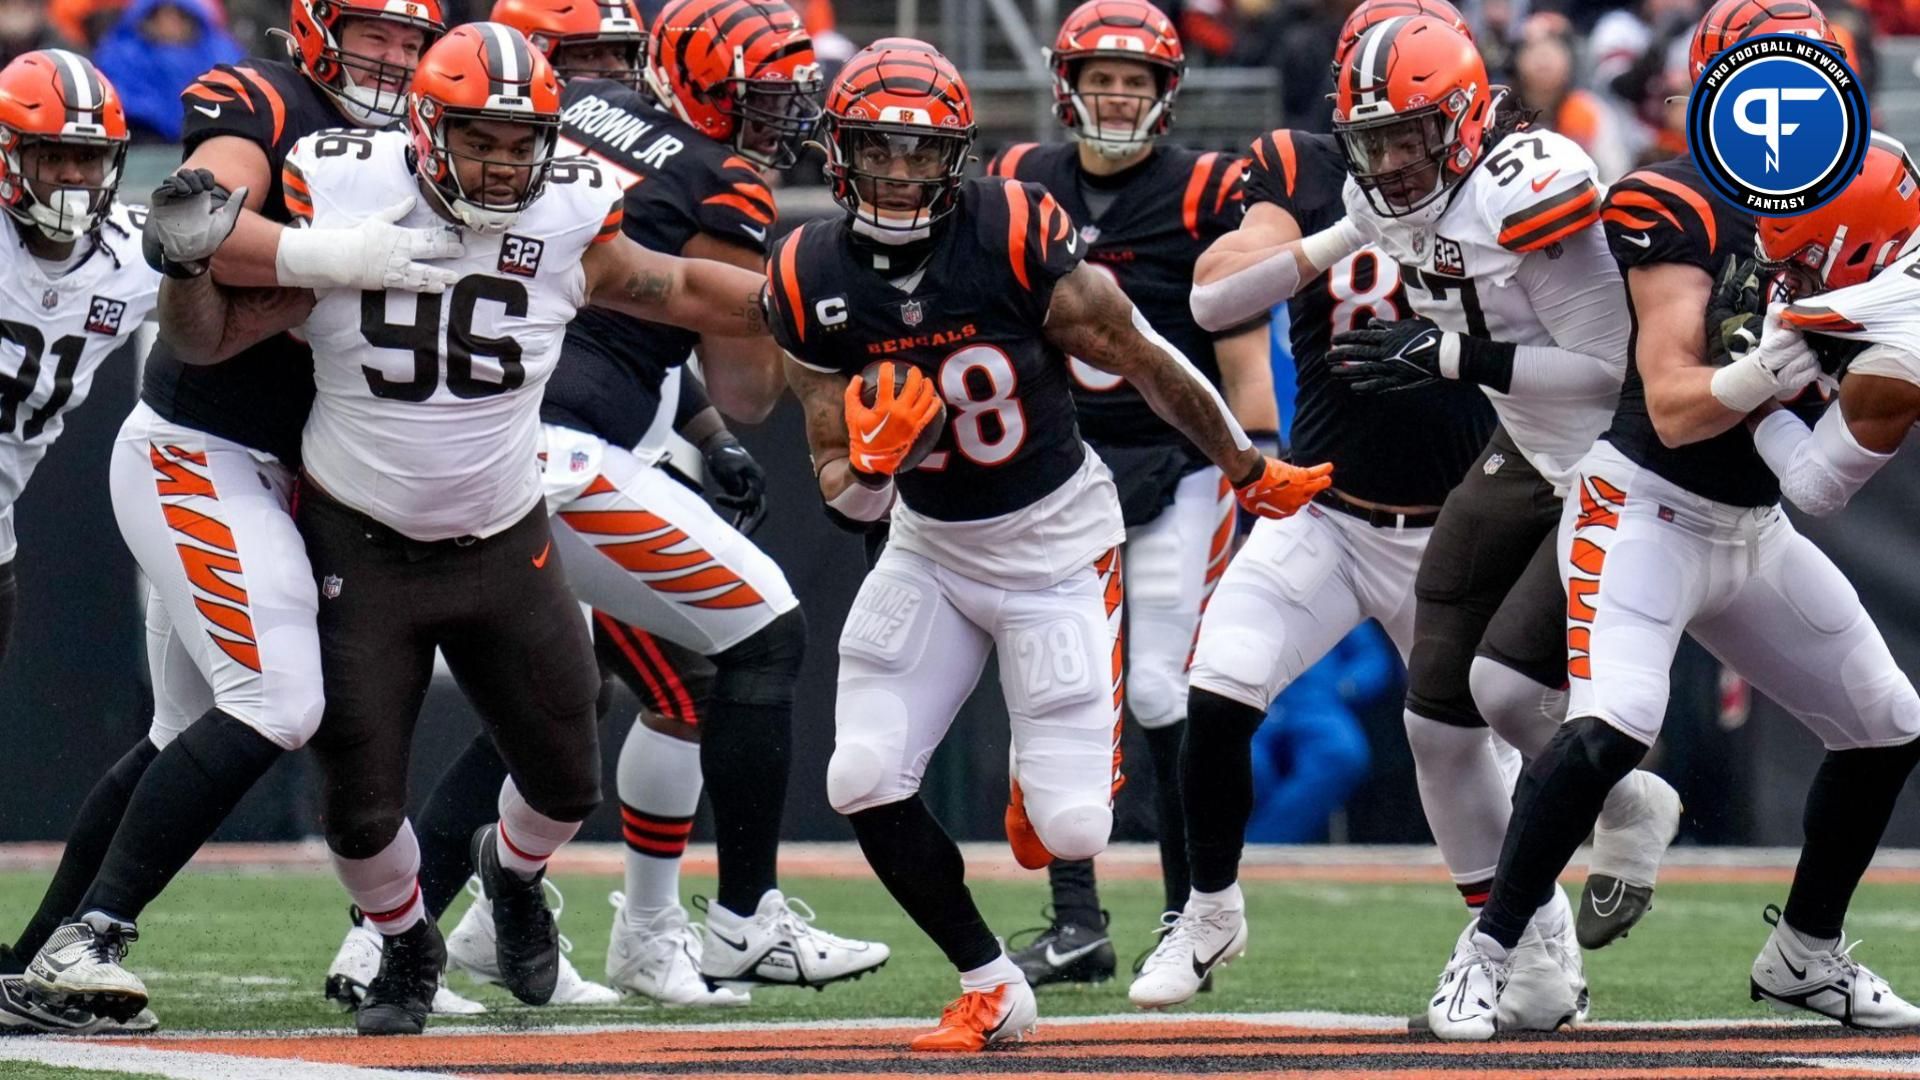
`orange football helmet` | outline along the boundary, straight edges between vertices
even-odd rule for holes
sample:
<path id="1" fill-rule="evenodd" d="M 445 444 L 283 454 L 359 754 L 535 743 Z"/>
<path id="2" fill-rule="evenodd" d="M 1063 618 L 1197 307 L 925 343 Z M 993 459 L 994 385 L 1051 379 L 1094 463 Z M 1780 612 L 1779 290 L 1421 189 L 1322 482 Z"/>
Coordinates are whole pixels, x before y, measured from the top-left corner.
<path id="1" fill-rule="evenodd" d="M 337 103 L 340 109 L 356 123 L 374 127 L 387 127 L 404 117 L 408 82 L 412 74 L 410 68 L 345 51 L 338 42 L 342 20 L 359 19 L 380 20 L 423 32 L 422 55 L 445 31 L 440 0 L 291 0 L 289 50 L 297 66 Z"/>
<path id="2" fill-rule="evenodd" d="M 1391 17 L 1365 31 L 1349 52 L 1336 79 L 1334 124 L 1349 170 L 1375 210 L 1386 216 L 1403 217 L 1439 203 L 1470 171 L 1481 155 L 1494 100 L 1484 62 L 1471 40 L 1438 18 L 1423 15 Z"/>
<path id="3" fill-rule="evenodd" d="M 1173 108 L 1185 71 L 1184 49 L 1173 24 L 1159 8 L 1144 0 L 1087 0 L 1067 16 L 1049 53 L 1057 119 L 1106 157 L 1125 158 L 1165 133 L 1172 123 Z M 1106 92 L 1083 95 L 1077 85 L 1082 64 L 1093 59 L 1122 60 L 1146 65 L 1156 74 L 1156 94 L 1144 99 L 1130 131 L 1103 129 L 1088 99 L 1133 96 Z"/>
<path id="4" fill-rule="evenodd" d="M 1696 25 L 1689 49 L 1691 79 L 1697 80 L 1717 55 L 1741 41 L 1756 35 L 1778 33 L 1798 34 L 1839 46 L 1840 42 L 1820 8 L 1811 0 L 1717 0 Z"/>
<path id="5" fill-rule="evenodd" d="M 1427 15 L 1445 22 L 1470 41 L 1474 40 L 1471 28 L 1460 11 L 1446 0 L 1363 0 L 1349 15 L 1341 27 L 1334 47 L 1333 66 L 1336 76 L 1346 58 L 1365 31 L 1390 18 L 1404 16 Z"/>
<path id="6" fill-rule="evenodd" d="M 424 54 L 412 80 L 408 113 L 418 171 L 446 212 L 462 225 L 484 233 L 497 233 L 509 227 L 541 194 L 555 158 L 560 124 L 561 102 L 559 84 L 547 59 L 516 30 L 500 23 L 484 22 L 459 26 Z M 454 149 L 447 138 L 454 124 L 477 121 L 503 122 L 530 127 L 536 136 L 535 150 L 525 159 L 474 156 Z M 514 198 L 489 201 L 466 189 L 456 166 L 460 160 L 482 164 L 483 174 L 510 169 L 509 175 L 527 174 L 525 188 Z"/>
<path id="7" fill-rule="evenodd" d="M 930 44 L 914 39 L 895 37 L 878 40 L 849 59 L 828 94 L 823 120 L 823 139 L 834 197 L 853 217 L 856 230 L 887 240 L 917 237 L 954 209 L 976 132 L 969 90 L 952 64 Z"/>
<path id="8" fill-rule="evenodd" d="M 778 170 L 795 162 L 799 143 L 812 132 L 820 117 L 821 73 L 810 38 L 798 14 L 783 0 L 670 0 L 654 21 L 645 78 L 660 103 L 706 136 L 730 145 L 743 157 Z"/>
<path id="9" fill-rule="evenodd" d="M 647 34 L 632 0 L 496 0 L 489 18 L 519 30 L 549 61 L 559 79 L 582 78 L 605 78 L 642 90 Z M 574 54 L 587 47 L 605 45 L 617 51 L 620 58 L 617 68 L 580 63 Z"/>
<path id="10" fill-rule="evenodd" d="M 17 221 L 58 242 L 72 241 L 97 229 L 106 216 L 120 180 L 131 134 L 115 87 L 84 57 L 66 50 L 52 49 L 24 53 L 0 70 L 0 205 Z M 26 160 L 26 149 L 36 145 L 78 146 L 105 160 L 99 184 L 69 184 L 39 178 Z"/>
<path id="11" fill-rule="evenodd" d="M 1877 132 L 1873 134 L 1859 174 L 1837 197 L 1809 213 L 1788 217 L 1759 217 L 1755 252 L 1763 278 L 1778 281 L 1781 290 L 1774 299 L 1797 299 L 1867 281 L 1897 256 L 1920 224 L 1920 174 L 1901 142 Z"/>

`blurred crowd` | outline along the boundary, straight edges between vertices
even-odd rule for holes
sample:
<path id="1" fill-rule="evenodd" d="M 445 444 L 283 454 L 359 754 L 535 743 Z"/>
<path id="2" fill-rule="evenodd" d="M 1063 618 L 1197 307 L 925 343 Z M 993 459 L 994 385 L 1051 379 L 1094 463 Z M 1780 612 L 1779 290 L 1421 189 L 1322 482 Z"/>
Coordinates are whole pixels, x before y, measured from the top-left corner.
<path id="1" fill-rule="evenodd" d="M 1684 150 L 1682 105 L 1688 34 L 1705 5 L 1701 0 L 1639 0 L 1621 7 L 1604 0 L 1477 0 L 1463 4 L 1495 83 L 1505 83 L 1547 125 L 1581 142 L 1610 181 L 1634 167 Z M 286 0 L 0 0 L 0 64 L 27 50 L 53 45 L 85 50 L 120 89 L 138 140 L 165 142 L 179 137 L 177 93 L 209 66 L 270 47 L 269 31 L 286 25 Z M 1330 57 L 1339 24 L 1357 0 L 1179 0 L 1166 6 L 1180 27 L 1190 61 L 1198 65 L 1272 67 L 1281 74 L 1284 127 L 1328 131 L 1332 74 L 1324 65 L 1297 62 L 1300 57 Z M 1824 5 L 1866 86 L 1874 87 L 1876 34 L 1920 33 L 1920 0 L 1865 0 L 1864 7 L 1835 0 Z M 890 28 L 897 14 L 894 0 L 838 0 L 803 0 L 797 4 L 829 65 L 851 54 L 858 45 L 838 30 L 840 20 L 872 29 Z M 482 18 L 491 0 L 443 0 L 450 24 Z M 664 0 L 641 0 L 642 15 L 650 18 Z"/>

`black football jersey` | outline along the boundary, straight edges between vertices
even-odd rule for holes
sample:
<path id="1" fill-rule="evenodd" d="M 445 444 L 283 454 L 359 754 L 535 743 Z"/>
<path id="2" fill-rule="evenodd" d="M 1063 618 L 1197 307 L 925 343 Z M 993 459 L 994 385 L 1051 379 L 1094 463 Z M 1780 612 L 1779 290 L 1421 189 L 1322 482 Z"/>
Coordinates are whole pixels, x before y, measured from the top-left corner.
<path id="1" fill-rule="evenodd" d="M 168 420 L 272 454 L 293 466 L 299 462 L 299 439 L 314 397 L 311 350 L 289 334 L 277 334 L 216 365 L 195 365 L 184 362 L 163 338 L 155 343 L 145 366 L 141 399 Z M 266 152 L 272 181 L 261 213 L 270 220 L 285 223 L 292 218 L 283 200 L 282 165 L 296 140 L 323 129 L 351 126 L 327 95 L 288 61 L 251 59 L 237 65 L 216 65 L 181 93 L 184 121 L 183 156 L 190 156 L 203 141 L 223 135 L 252 141 Z"/>
<path id="2" fill-rule="evenodd" d="M 900 496 L 916 513 L 942 521 L 980 520 L 1017 511 L 1057 489 L 1081 467 L 1086 451 L 1077 428 L 1066 358 L 1043 338 L 1042 329 L 1057 281 L 1080 264 L 1084 250 L 1067 213 L 1040 186 L 987 177 L 964 182 L 957 207 L 939 227 L 922 273 L 910 291 L 897 287 L 857 248 L 847 218 L 810 222 L 781 240 L 769 262 L 770 321 L 775 339 L 803 365 L 851 377 L 876 359 L 910 363 L 931 379 L 946 404 L 945 427 L 934 449 L 916 469 L 896 477 Z"/>
<path id="3" fill-rule="evenodd" d="M 1011 146 L 989 164 L 987 173 L 1039 184 L 1051 194 L 1079 228 L 1087 262 L 1110 273 L 1148 322 L 1217 386 L 1221 377 L 1212 345 L 1216 336 L 1195 324 L 1189 306 L 1194 262 L 1214 240 L 1236 227 L 1241 216 L 1241 181 L 1245 163 L 1231 155 L 1172 147 L 1157 147 L 1149 158 L 1128 170 L 1104 213 L 1095 217 L 1084 196 L 1076 146 L 1072 143 L 1029 144 Z M 1196 468 L 1208 462 L 1186 437 L 1158 416 L 1129 382 L 1072 358 L 1068 367 L 1083 435 L 1093 447 L 1178 445 L 1186 449 Z"/>
<path id="4" fill-rule="evenodd" d="M 1481 452 L 1497 423 L 1491 405 L 1477 386 L 1452 381 L 1386 394 L 1356 394 L 1329 373 L 1327 358 L 1332 336 L 1366 324 L 1369 317 L 1389 321 L 1412 316 L 1397 264 L 1375 249 L 1363 247 L 1302 288 L 1289 303 L 1290 337 L 1297 379 L 1295 414 L 1289 437 L 1292 460 L 1303 465 L 1332 461 L 1337 489 L 1356 498 L 1397 506 L 1439 505 Z M 1345 160 L 1333 136 L 1280 129 L 1262 136 L 1253 143 L 1245 183 L 1246 203 L 1269 202 L 1291 213 L 1304 236 L 1329 228 L 1346 215 L 1341 192 L 1346 179 Z"/>
<path id="5" fill-rule="evenodd" d="M 648 97 L 616 82 L 570 79 L 563 93 L 563 152 L 587 155 L 624 188 L 624 231 L 648 249 L 678 255 L 693 236 L 703 233 L 765 255 L 776 206 L 763 178 L 751 163 L 659 107 Z M 614 445 L 629 449 L 640 442 L 659 406 L 661 384 L 669 369 L 684 362 L 700 338 L 695 332 L 597 308 L 583 309 L 567 332 L 560 362 L 544 393 L 542 420 L 599 436 Z"/>
<path id="6" fill-rule="evenodd" d="M 1610 248 L 1624 275 L 1635 267 L 1674 263 L 1694 266 L 1714 279 L 1727 258 L 1751 256 L 1756 226 L 1754 219 L 1713 194 L 1690 155 L 1660 162 L 1629 174 L 1610 188 L 1601 216 Z M 1738 424 L 1715 437 L 1679 447 L 1666 447 L 1654 430 L 1635 356 L 1636 333 L 1617 411 L 1603 437 L 1634 462 L 1698 495 L 1736 506 L 1765 506 L 1779 500 L 1778 478 L 1758 455 L 1745 424 Z"/>

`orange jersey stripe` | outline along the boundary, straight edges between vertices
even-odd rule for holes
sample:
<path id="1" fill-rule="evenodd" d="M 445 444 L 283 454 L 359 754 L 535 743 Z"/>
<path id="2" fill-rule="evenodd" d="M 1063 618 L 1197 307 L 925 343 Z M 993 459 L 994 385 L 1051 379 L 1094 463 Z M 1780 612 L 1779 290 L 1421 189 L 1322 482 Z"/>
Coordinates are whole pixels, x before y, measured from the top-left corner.
<path id="1" fill-rule="evenodd" d="M 1612 208 L 1632 207 L 1638 209 L 1651 211 L 1668 222 L 1677 230 L 1684 231 L 1683 227 L 1674 214 L 1657 198 L 1646 193 L 1629 189 L 1617 189 L 1610 194 L 1609 199 Z"/>
<path id="2" fill-rule="evenodd" d="M 1030 143 L 1021 143 L 1008 148 L 993 163 L 993 169 L 989 171 L 993 175 L 1012 178 L 1017 175 L 1018 164 L 1025 155 L 1033 149 L 1036 144 Z"/>
<path id="3" fill-rule="evenodd" d="M 166 502 L 163 506 L 164 517 L 170 527 L 204 544 L 232 554 L 238 553 L 232 532 L 226 525 L 207 515 L 186 507 Z"/>
<path id="4" fill-rule="evenodd" d="M 650 587 L 658 591 L 678 593 L 703 591 L 739 583 L 738 576 L 723 566 L 712 564 L 684 575 L 646 582 Z"/>
<path id="5" fill-rule="evenodd" d="M 1008 182 L 1002 186 L 1009 205 L 1008 251 L 1010 263 L 1016 279 L 1024 289 L 1031 289 L 1028 273 L 1025 265 L 1029 211 L 1026 194 L 1018 183 Z"/>
<path id="6" fill-rule="evenodd" d="M 1214 213 L 1218 214 L 1223 210 L 1227 201 L 1243 199 L 1243 194 L 1236 185 L 1249 165 L 1247 159 L 1237 158 L 1229 166 L 1220 184 L 1214 206 Z"/>
<path id="7" fill-rule="evenodd" d="M 1601 217 L 1603 221 L 1627 228 L 1643 230 L 1649 230 L 1658 227 L 1657 221 L 1637 217 L 1618 207 L 1611 207 L 1602 211 Z"/>
<path id="8" fill-rule="evenodd" d="M 1649 172 L 1635 174 L 1642 182 L 1678 197 L 1698 214 L 1706 230 L 1710 250 L 1717 250 L 1717 226 L 1712 207 L 1700 193 L 1669 178 Z"/>
<path id="9" fill-rule="evenodd" d="M 1517 251 L 1537 250 L 1579 228 L 1598 220 L 1598 192 L 1589 185 L 1584 192 L 1572 200 L 1550 208 L 1503 229 L 1498 238 L 1501 245 Z"/>
<path id="10" fill-rule="evenodd" d="M 751 587 L 743 583 L 717 596 L 693 602 L 691 606 L 707 609 L 727 610 L 747 607 L 764 602 L 763 598 Z"/>
<path id="11" fill-rule="evenodd" d="M 764 225 L 772 223 L 772 216 L 753 201 L 739 195 L 730 193 L 711 196 L 703 201 L 703 205 L 712 205 L 729 207 L 737 210 L 747 217 Z"/>
<path id="12" fill-rule="evenodd" d="M 778 272 L 787 301 L 797 340 L 801 342 L 805 341 L 805 315 L 801 291 L 797 276 L 797 249 L 805 226 L 801 225 L 789 236 L 781 250 L 778 262 Z"/>
<path id="13" fill-rule="evenodd" d="M 1190 234 L 1197 238 L 1199 234 L 1199 210 L 1206 182 L 1219 155 L 1217 151 L 1203 154 L 1195 163 L 1183 196 L 1182 209 L 1183 224 Z"/>
<path id="14" fill-rule="evenodd" d="M 643 511 L 563 511 L 561 515 L 564 521 L 577 532 L 605 535 L 639 535 L 666 528 L 668 523 L 656 515 Z"/>
<path id="15" fill-rule="evenodd" d="M 1788 306 L 1781 314 L 1782 324 L 1806 330 L 1836 332 L 1859 332 L 1865 327 L 1837 312 Z"/>
<path id="16" fill-rule="evenodd" d="M 602 224 L 595 237 L 593 243 L 599 243 L 608 242 L 621 231 L 624 215 L 623 207 L 617 203 L 603 220 Z"/>
<path id="17" fill-rule="evenodd" d="M 658 538 L 607 545 L 599 548 L 601 553 L 629 571 L 655 573 L 677 571 L 704 565 L 712 561 L 710 554 L 701 549 L 679 554 L 666 554 L 663 549 L 675 546 L 688 538 L 677 529 Z"/>
<path id="18" fill-rule="evenodd" d="M 284 132 L 286 113 L 286 105 L 281 95 L 273 85 L 251 68 L 241 67 L 236 70 L 251 83 L 268 103 L 273 119 L 273 140 L 275 144 L 279 142 Z"/>

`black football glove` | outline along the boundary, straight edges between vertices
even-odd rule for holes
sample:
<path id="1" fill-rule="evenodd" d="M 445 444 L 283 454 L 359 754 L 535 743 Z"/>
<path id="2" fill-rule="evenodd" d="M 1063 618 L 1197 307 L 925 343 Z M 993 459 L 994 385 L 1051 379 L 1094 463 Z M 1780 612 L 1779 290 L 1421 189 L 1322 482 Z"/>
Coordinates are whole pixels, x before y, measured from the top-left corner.
<path id="1" fill-rule="evenodd" d="M 170 175 L 154 190 L 142 236 L 142 250 L 145 260 L 155 269 L 173 278 L 193 278 L 205 273 L 216 250 L 232 232 L 249 190 L 243 187 L 230 195 L 207 169 L 190 169 Z"/>
<path id="2" fill-rule="evenodd" d="M 751 535 L 767 515 L 765 471 L 730 431 L 722 430 L 709 437 L 701 447 L 707 475 L 712 487 L 712 502 L 733 513 L 731 525 L 745 535 Z"/>
<path id="3" fill-rule="evenodd" d="M 1430 384 L 1444 378 L 1440 368 L 1441 345 L 1445 334 L 1432 320 L 1417 315 L 1391 322 L 1370 319 L 1367 325 L 1336 336 L 1328 354 L 1329 372 L 1359 394 L 1406 390 Z"/>
<path id="4" fill-rule="evenodd" d="M 1729 256 L 1716 281 L 1708 303 L 1706 315 L 1707 362 L 1714 367 L 1726 366 L 1758 345 L 1764 324 L 1765 301 L 1760 287 L 1756 260 Z"/>

